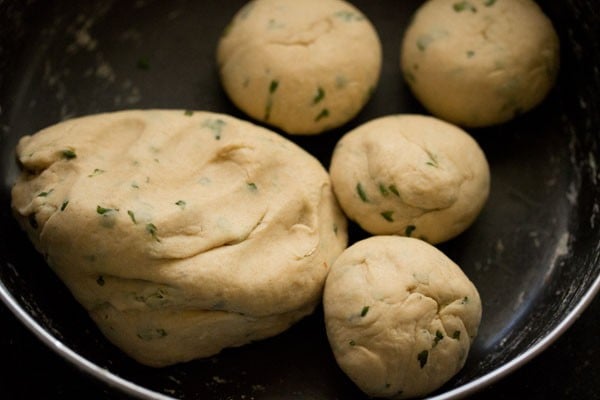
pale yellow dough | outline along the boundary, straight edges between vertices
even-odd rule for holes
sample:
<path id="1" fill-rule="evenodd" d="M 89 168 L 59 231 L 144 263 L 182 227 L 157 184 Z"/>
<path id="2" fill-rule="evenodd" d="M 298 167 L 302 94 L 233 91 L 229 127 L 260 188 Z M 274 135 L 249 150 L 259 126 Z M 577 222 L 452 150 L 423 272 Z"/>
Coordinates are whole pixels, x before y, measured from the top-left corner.
<path id="1" fill-rule="evenodd" d="M 313 310 L 321 299 L 322 288 L 330 266 L 347 244 L 346 222 L 334 199 L 328 174 L 315 158 L 274 132 L 226 115 L 204 112 L 149 110 L 107 113 L 68 120 L 21 139 L 16 152 L 24 171 L 12 189 L 12 206 L 18 220 L 40 252 L 109 339 L 139 362 L 153 366 L 162 366 L 215 354 L 225 347 L 237 346 L 279 333 Z"/>
<path id="2" fill-rule="evenodd" d="M 547 95 L 555 82 L 559 67 L 559 40 L 551 22 L 533 0 L 428 0 L 416 11 L 413 21 L 405 32 L 401 48 L 401 68 L 406 81 L 417 98 L 432 114 L 461 126 L 480 127 L 506 122 L 538 105 Z"/>
<path id="3" fill-rule="evenodd" d="M 480 298 L 477 289 L 459 267 L 435 247 L 417 239 L 394 236 L 375 236 L 356 243 L 343 252 L 331 268 L 324 290 L 324 313 L 328 338 L 338 364 L 360 389 L 370 396 L 401 399 L 426 395 L 443 385 L 463 367 L 472 343 L 478 331 L 482 311 Z"/>
<path id="4" fill-rule="evenodd" d="M 224 33 L 218 45 L 217 57 L 222 85 L 233 103 L 252 118 L 279 128 L 290 134 L 316 134 L 339 126 L 350 120 L 362 109 L 374 90 L 379 80 L 382 58 L 381 44 L 378 35 L 370 21 L 354 6 L 342 0 L 254 0 L 246 4 L 235 16 Z"/>
<path id="5" fill-rule="evenodd" d="M 442 120 L 428 116 L 406 114 L 381 117 L 359 126 L 342 137 L 334 150 L 330 170 L 333 187 L 341 206 L 349 218 L 357 222 L 363 229 L 373 234 L 395 234 L 421 238 L 433 244 L 451 239 L 469 227 L 480 213 L 488 198 L 490 186 L 490 171 L 485 155 L 475 140 L 463 130 Z"/>

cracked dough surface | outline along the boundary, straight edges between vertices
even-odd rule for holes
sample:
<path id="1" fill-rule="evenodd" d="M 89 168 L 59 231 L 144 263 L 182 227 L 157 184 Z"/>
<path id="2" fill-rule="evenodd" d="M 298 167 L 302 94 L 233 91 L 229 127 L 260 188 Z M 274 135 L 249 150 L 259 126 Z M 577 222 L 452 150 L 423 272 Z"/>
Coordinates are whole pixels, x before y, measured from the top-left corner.
<path id="1" fill-rule="evenodd" d="M 327 173 L 318 161 L 295 144 L 270 131 L 226 115 L 206 112 L 150 110 L 107 113 L 68 120 L 21 139 L 16 153 L 24 170 L 12 190 L 12 204 L 16 217 L 37 248 L 106 335 L 114 343 L 143 364 L 161 366 L 211 355 L 225 347 L 236 346 L 277 334 L 314 309 L 321 299 L 322 288 L 330 265 L 347 244 L 346 222 L 334 199 Z"/>
<path id="2" fill-rule="evenodd" d="M 473 223 L 487 200 L 490 184 L 489 166 L 483 152 L 475 140 L 460 128 L 433 117 L 418 115 L 405 114 L 381 117 L 367 122 L 344 135 L 337 144 L 332 157 L 330 173 L 335 193 L 345 213 L 367 231 L 373 234 L 396 234 L 421 238 L 431 243 L 443 242 L 461 233 Z"/>
<path id="3" fill-rule="evenodd" d="M 327 279 L 323 296 L 325 320 L 328 338 L 337 361 L 342 370 L 368 395 L 377 397 L 406 398 L 426 395 L 446 382 L 463 367 L 473 340 L 477 334 L 481 318 L 481 303 L 477 289 L 459 267 L 435 247 L 417 239 L 394 236 L 374 236 L 356 243 L 344 251 L 335 262 Z"/>
<path id="4" fill-rule="evenodd" d="M 413 21 L 405 33 L 401 48 L 401 68 L 406 81 L 414 94 L 432 114 L 462 126 L 481 127 L 505 122 L 533 108 L 543 100 L 554 85 L 559 67 L 559 40 L 551 22 L 533 0 L 431 0 L 424 3 L 415 13 Z"/>
<path id="5" fill-rule="evenodd" d="M 371 22 L 355 6 L 340 0 L 254 0 L 245 5 L 235 16 L 225 31 L 218 45 L 217 57 L 222 85 L 233 103 L 252 118 L 279 128 L 290 134 L 317 134 L 341 125 L 355 116 L 369 99 L 379 80 L 382 58 L 381 42 Z"/>

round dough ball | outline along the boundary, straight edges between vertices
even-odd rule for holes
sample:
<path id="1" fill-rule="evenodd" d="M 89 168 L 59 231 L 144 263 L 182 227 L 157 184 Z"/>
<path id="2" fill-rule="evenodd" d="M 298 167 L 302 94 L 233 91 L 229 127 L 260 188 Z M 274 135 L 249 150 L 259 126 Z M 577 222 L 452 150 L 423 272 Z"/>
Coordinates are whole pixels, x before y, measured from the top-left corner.
<path id="1" fill-rule="evenodd" d="M 135 110 L 87 116 L 56 124 L 20 141 L 16 152 L 24 171 L 12 189 L 12 204 L 16 217 L 49 264 L 86 309 L 108 339 L 144 365 L 162 366 L 215 354 L 225 347 L 237 346 L 280 333 L 319 305 L 328 268 L 347 245 L 346 222 L 331 190 L 329 176 L 318 160 L 278 134 L 223 114 L 169 110 Z"/>
<path id="2" fill-rule="evenodd" d="M 481 318 L 481 302 L 477 289 L 458 266 L 435 247 L 418 239 L 394 236 L 375 236 L 356 243 L 344 251 L 333 265 L 326 281 L 324 293 L 324 314 L 328 338 L 335 357 L 342 370 L 368 395 L 377 397 L 406 398 L 425 395 L 440 387 L 462 368 L 468 355 L 472 341 L 477 334 Z"/>
<path id="3" fill-rule="evenodd" d="M 489 167 L 484 154 L 474 139 L 462 129 L 433 117 L 417 115 L 392 115 L 372 120 L 354 129 L 341 138 L 333 153 L 330 170 L 334 191 L 346 215 L 371 234 L 393 234 L 417 237 L 432 243 L 439 243 L 455 237 L 469 227 L 479 214 L 488 197 L 490 185 Z"/>
<path id="4" fill-rule="evenodd" d="M 218 46 L 217 58 L 222 85 L 233 103 L 252 118 L 279 128 L 290 134 L 317 134 L 344 124 L 355 116 L 369 99 L 379 80 L 382 58 L 381 42 L 371 22 L 356 8 L 347 2 L 339 0 L 255 0 L 250 2 L 237 13 L 223 35 Z"/>
<path id="5" fill-rule="evenodd" d="M 533 0 L 429 0 L 416 11 L 412 24 L 406 29 L 401 48 L 401 66 L 405 79 L 415 96 L 433 115 L 462 126 L 482 127 L 505 122 L 535 107 L 546 97 L 555 82 L 559 67 L 559 40 L 551 22 Z"/>

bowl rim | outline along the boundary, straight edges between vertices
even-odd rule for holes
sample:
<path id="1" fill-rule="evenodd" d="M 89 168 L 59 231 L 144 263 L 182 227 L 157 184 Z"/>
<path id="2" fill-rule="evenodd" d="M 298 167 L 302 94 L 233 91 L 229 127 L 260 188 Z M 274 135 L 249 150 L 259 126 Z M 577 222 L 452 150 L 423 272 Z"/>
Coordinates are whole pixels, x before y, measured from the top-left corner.
<path id="1" fill-rule="evenodd" d="M 15 298 L 0 279 L 0 298 L 10 311 L 42 342 L 57 354 L 83 372 L 126 394 L 143 399 L 162 400 L 173 400 L 174 398 L 146 388 L 121 377 L 101 367 L 74 351 L 41 326 L 34 318 L 21 307 Z M 515 371 L 540 354 L 559 338 L 578 319 L 600 291 L 600 273 L 577 303 L 560 323 L 556 326 L 532 346 L 516 357 L 490 372 L 480 377 L 448 391 L 426 398 L 430 400 L 449 400 L 459 399 L 475 393 Z"/>

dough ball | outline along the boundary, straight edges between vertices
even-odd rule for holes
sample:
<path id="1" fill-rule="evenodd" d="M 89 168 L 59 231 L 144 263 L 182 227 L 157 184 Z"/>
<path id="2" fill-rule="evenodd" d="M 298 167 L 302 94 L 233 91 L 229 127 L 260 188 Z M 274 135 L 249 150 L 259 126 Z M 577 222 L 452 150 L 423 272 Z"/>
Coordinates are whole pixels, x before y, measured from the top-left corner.
<path id="1" fill-rule="evenodd" d="M 505 122 L 535 107 L 546 97 L 555 82 L 559 67 L 559 40 L 550 20 L 545 16 L 539 6 L 532 0 L 429 0 L 416 11 L 412 24 L 406 29 L 401 48 L 401 67 L 406 81 L 416 97 L 433 115 L 462 126 L 482 127 Z"/>
<path id="2" fill-rule="evenodd" d="M 372 24 L 359 10 L 347 2 L 339 0 L 254 0 L 245 5 L 235 16 L 223 35 L 218 46 L 217 58 L 223 87 L 234 104 L 251 117 L 291 134 L 317 134 L 344 124 L 356 115 L 369 99 L 377 84 L 380 76 L 382 53 L 380 40 Z"/>
<path id="3" fill-rule="evenodd" d="M 407 398 L 425 395 L 440 387 L 463 367 L 473 340 L 477 334 L 481 318 L 481 302 L 477 289 L 457 265 L 432 245 L 417 239 L 394 236 L 375 236 L 356 243 L 343 252 L 331 268 L 324 290 L 324 313 L 328 338 L 338 364 L 360 389 L 372 397 Z"/>
<path id="4" fill-rule="evenodd" d="M 372 120 L 354 129 L 341 138 L 333 153 L 330 170 L 333 187 L 339 201 L 347 216 L 371 234 L 393 234 L 417 237 L 432 243 L 439 243 L 455 237 L 469 227 L 479 214 L 488 197 L 490 184 L 489 166 L 483 152 L 473 138 L 462 129 L 433 117 L 407 114 L 386 116 Z"/>
<path id="5" fill-rule="evenodd" d="M 48 262 L 109 339 L 139 362 L 153 366 L 162 366 L 215 354 L 225 347 L 237 346 L 279 333 L 313 310 L 321 299 L 322 288 L 330 265 L 347 245 L 346 222 L 334 199 L 327 172 L 315 158 L 274 132 L 220 113 L 149 110 L 108 113 L 68 120 L 21 139 L 16 152 L 24 170 L 12 189 L 12 205 L 17 219 Z"/>

